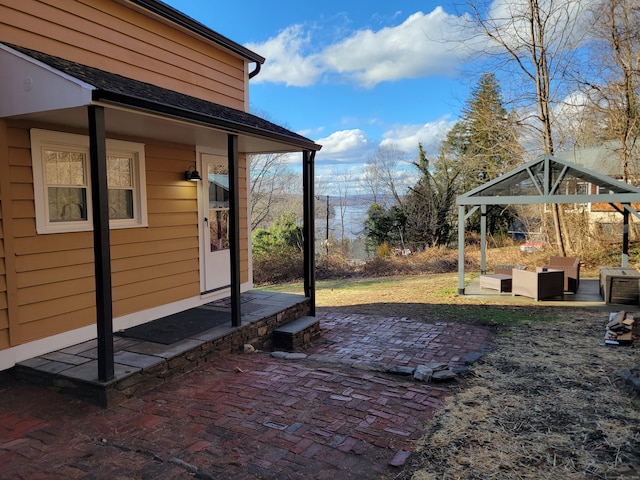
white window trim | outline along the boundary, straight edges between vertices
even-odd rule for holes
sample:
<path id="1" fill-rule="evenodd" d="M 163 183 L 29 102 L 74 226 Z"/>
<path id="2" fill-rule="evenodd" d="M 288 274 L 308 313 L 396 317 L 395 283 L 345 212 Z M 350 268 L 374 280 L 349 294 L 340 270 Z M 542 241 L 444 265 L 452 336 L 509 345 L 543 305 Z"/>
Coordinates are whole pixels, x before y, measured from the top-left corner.
<path id="1" fill-rule="evenodd" d="M 37 129 L 30 129 L 34 190 L 35 209 L 36 219 L 36 230 L 38 234 L 61 233 L 93 230 L 91 186 L 90 177 L 89 136 Z M 87 220 L 68 222 L 49 222 L 47 187 L 44 178 L 42 152 L 43 146 L 66 147 L 77 151 L 84 150 L 87 158 L 86 173 L 88 178 L 87 183 Z M 110 229 L 148 227 L 144 144 L 119 140 L 107 139 L 106 144 L 107 154 L 118 153 L 133 154 L 135 158 L 135 166 L 133 170 L 134 196 L 134 219 L 118 219 L 110 220 Z"/>

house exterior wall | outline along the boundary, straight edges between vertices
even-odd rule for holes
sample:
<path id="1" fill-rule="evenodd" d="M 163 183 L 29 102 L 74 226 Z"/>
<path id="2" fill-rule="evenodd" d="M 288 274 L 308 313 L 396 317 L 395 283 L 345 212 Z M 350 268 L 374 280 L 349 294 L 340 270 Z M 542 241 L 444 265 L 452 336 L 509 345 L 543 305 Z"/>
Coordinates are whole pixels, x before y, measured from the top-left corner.
<path id="1" fill-rule="evenodd" d="M 47 53 L 241 110 L 245 108 L 246 66 L 244 60 L 112 1 L 86 0 L 7 0 L 0 3 L 0 40 Z M 6 367 L 3 350 L 79 329 L 94 325 L 96 320 L 93 239 L 92 232 L 37 234 L 36 227 L 32 160 L 29 130 L 33 128 L 68 131 L 58 125 L 37 125 L 26 122 L 0 119 L 0 370 Z M 183 173 L 196 162 L 196 145 L 177 144 L 149 138 L 124 138 L 106 133 L 108 138 L 144 143 L 148 227 L 111 229 L 113 318 L 134 316 L 140 311 L 140 323 L 151 319 L 145 312 L 162 310 L 163 306 L 180 304 L 186 309 L 200 298 L 198 183 L 184 181 Z M 239 167 L 241 283 L 249 282 L 249 244 L 246 158 L 241 155 Z M 87 135 L 87 131 L 69 131 L 78 134 Z"/>
<path id="2" fill-rule="evenodd" d="M 111 0 L 3 0 L 0 4 L 0 41 L 11 43 L 135 79 L 240 110 L 246 110 L 246 65 L 244 60 Z"/>
<path id="3" fill-rule="evenodd" d="M 6 122 L 0 119 L 0 350 L 10 347 L 9 308 L 9 296 L 7 274 L 9 260 L 7 257 L 12 258 L 11 246 L 13 245 L 11 237 L 9 206 L 11 202 L 9 195 L 10 180 L 8 168 L 8 161 L 6 135 Z"/>
<path id="4" fill-rule="evenodd" d="M 0 349 L 53 335 L 95 323 L 95 296 L 93 239 L 91 231 L 38 235 L 36 231 L 33 179 L 28 125 L 23 122 L 2 122 L 7 154 L 0 168 L 0 173 L 6 180 L 0 183 L 0 202 L 9 204 L 9 208 L 0 209 L 0 245 L 4 246 L 8 240 L 4 226 L 8 221 L 12 223 L 13 253 L 0 248 Z M 197 183 L 184 181 L 181 174 L 195 162 L 195 146 L 165 143 L 152 139 L 127 138 L 145 144 L 145 158 L 148 227 L 110 230 L 114 318 L 199 296 L 200 287 Z M 239 170 L 241 226 L 241 282 L 248 282 L 248 261 L 246 163 L 242 157 Z M 8 307 L 8 287 L 15 291 L 15 307 Z M 9 199 L 2 194 L 6 191 L 14 193 Z M 8 259 L 14 267 L 7 271 Z M 9 318 L 16 319 L 9 329 Z M 14 282 L 7 282 L 13 273 Z"/>

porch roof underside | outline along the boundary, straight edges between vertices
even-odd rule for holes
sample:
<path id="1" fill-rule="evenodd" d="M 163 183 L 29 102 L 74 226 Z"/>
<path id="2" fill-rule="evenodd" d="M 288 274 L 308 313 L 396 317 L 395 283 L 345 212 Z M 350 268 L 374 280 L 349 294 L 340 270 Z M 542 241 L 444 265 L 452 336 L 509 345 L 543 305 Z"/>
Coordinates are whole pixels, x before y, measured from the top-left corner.
<path id="1" fill-rule="evenodd" d="M 580 166 L 574 163 L 551 156 L 542 156 L 517 168 L 458 197 L 457 204 L 462 206 L 547 204 L 584 203 L 596 202 L 626 204 L 640 202 L 640 189 L 628 184 Z M 575 186 L 580 183 L 598 186 L 595 194 L 588 190 L 584 193 L 578 193 Z"/>
<path id="2" fill-rule="evenodd" d="M 284 152 L 317 151 L 321 146 L 298 134 L 255 115 L 133 79 L 36 51 L 13 45 L 0 43 L 0 66 L 10 74 L 0 79 L 0 99 L 14 99 L 11 105 L 0 105 L 0 116 L 74 128 L 87 129 L 86 105 L 104 105 L 107 129 L 111 133 L 160 139 L 179 143 L 215 147 L 226 146 L 226 134 L 238 134 L 240 152 L 252 154 Z"/>

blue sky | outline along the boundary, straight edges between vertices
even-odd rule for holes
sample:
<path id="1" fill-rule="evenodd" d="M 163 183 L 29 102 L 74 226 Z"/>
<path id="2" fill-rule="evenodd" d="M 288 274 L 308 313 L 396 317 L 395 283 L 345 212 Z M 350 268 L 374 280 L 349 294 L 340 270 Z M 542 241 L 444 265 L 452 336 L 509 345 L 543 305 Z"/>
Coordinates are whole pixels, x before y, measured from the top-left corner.
<path id="1" fill-rule="evenodd" d="M 250 83 L 250 103 L 252 111 L 324 145 L 316 158 L 316 173 L 321 177 L 348 169 L 356 178 L 367 160 L 380 145 L 394 145 L 406 152 L 409 159 L 415 158 L 419 141 L 433 151 L 455 121 L 476 80 L 467 67 L 468 51 L 459 40 L 467 26 L 457 9 L 466 3 L 453 0 L 442 2 L 403 0 L 397 1 L 325 0 L 318 2 L 301 2 L 297 0 L 234 0 L 164 0 L 170 5 L 218 32 L 267 58 L 260 74 Z"/>

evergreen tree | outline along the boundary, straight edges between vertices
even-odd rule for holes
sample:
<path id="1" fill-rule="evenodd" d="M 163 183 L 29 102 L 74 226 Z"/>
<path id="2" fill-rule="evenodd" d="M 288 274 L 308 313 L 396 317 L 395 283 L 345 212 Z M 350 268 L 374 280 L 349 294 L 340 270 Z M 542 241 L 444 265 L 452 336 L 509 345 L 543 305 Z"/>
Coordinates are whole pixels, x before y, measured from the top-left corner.
<path id="1" fill-rule="evenodd" d="M 455 224 L 453 217 L 455 213 L 456 181 L 459 173 L 458 169 L 452 168 L 444 156 L 440 155 L 432 167 L 422 145 L 419 145 L 419 156 L 418 161 L 415 165 L 422 175 L 416 185 L 410 188 L 405 204 L 405 210 L 407 219 L 406 232 L 406 238 L 414 250 L 432 246 L 446 245 L 449 241 Z"/>
<path id="2" fill-rule="evenodd" d="M 462 194 L 509 171 L 522 162 L 522 148 L 517 141 L 515 123 L 504 107 L 499 85 L 493 73 L 484 73 L 462 112 L 462 117 L 450 131 L 441 147 L 441 156 L 447 159 L 447 168 L 458 169 L 456 195 Z M 511 209 L 492 208 L 487 214 L 488 232 L 495 233 L 506 230 L 514 216 Z M 479 216 L 470 219 L 469 226 L 473 231 L 479 229 Z"/>
<path id="3" fill-rule="evenodd" d="M 405 230 L 407 222 L 407 217 L 404 209 L 396 205 L 386 208 L 374 202 L 369 208 L 367 212 L 367 218 L 365 221 L 365 234 L 367 238 L 367 247 L 371 252 L 384 243 L 394 248 L 404 248 L 404 244 Z"/>

